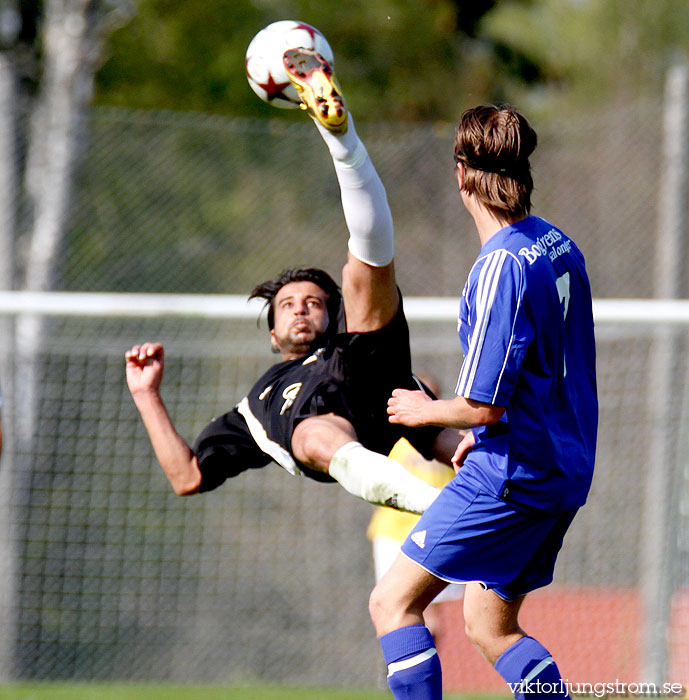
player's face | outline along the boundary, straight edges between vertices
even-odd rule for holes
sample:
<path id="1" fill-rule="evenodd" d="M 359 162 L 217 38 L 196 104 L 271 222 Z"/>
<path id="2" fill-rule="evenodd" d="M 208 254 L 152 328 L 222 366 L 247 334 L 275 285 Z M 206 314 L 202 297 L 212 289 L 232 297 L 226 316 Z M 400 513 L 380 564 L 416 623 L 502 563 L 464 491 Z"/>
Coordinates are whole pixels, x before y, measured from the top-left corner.
<path id="1" fill-rule="evenodd" d="M 273 301 L 274 315 L 274 327 L 271 331 L 271 343 L 280 353 L 284 359 L 295 359 L 305 355 L 309 352 L 313 342 L 327 329 L 329 319 L 328 314 L 326 293 L 315 283 L 307 281 L 289 282 L 280 289 Z"/>

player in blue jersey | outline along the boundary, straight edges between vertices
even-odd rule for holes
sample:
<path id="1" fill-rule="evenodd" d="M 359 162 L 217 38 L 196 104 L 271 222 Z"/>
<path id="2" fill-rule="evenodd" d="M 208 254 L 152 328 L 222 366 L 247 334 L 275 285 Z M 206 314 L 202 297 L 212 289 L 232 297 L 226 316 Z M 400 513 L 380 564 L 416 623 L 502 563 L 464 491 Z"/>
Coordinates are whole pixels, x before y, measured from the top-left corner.
<path id="1" fill-rule="evenodd" d="M 416 391 L 396 390 L 388 403 L 389 420 L 396 424 L 471 429 L 455 454 L 457 475 L 428 509 L 403 544 L 402 553 L 371 594 L 370 609 L 388 668 L 388 682 L 396 698 L 441 698 L 441 671 L 433 640 L 422 620 L 425 607 L 450 582 L 466 583 L 464 610 L 467 634 L 489 662 L 495 666 L 517 698 L 567 697 L 566 687 L 548 650 L 519 627 L 518 614 L 526 593 L 552 582 L 555 560 L 566 531 L 579 507 L 585 503 L 592 479 L 597 429 L 597 404 L 594 336 L 591 293 L 582 255 L 571 239 L 545 220 L 530 215 L 532 181 L 529 158 L 537 143 L 536 134 L 524 117 L 511 107 L 480 106 L 463 114 L 455 139 L 456 174 L 462 199 L 476 226 L 482 248 L 463 289 L 459 317 L 459 335 L 464 358 L 454 399 L 433 400 Z"/>

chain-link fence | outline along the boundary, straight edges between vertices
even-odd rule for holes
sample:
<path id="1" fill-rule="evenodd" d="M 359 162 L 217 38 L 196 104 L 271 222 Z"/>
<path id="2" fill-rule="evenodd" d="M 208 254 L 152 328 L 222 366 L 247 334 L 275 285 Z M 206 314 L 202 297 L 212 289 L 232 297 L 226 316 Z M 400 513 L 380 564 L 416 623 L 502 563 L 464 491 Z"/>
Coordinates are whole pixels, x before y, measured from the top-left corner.
<path id="1" fill-rule="evenodd" d="M 196 115 L 146 113 L 101 109 L 93 111 L 84 142 L 68 233 L 56 273 L 58 290 L 246 293 L 260 279 L 271 277 L 281 266 L 304 262 L 336 271 L 344 256 L 345 229 L 336 182 L 326 149 L 310 122 L 253 121 Z M 606 113 L 566 116 L 557 125 L 538 126 L 540 143 L 534 158 L 536 188 L 534 213 L 548 218 L 568 232 L 584 250 L 596 297 L 652 297 L 661 162 L 662 122 L 656 102 L 612 108 Z M 474 231 L 457 195 L 452 156 L 452 125 L 357 123 L 357 127 L 388 190 L 396 226 L 396 258 L 401 287 L 406 295 L 457 295 L 478 249 Z"/>
<path id="2" fill-rule="evenodd" d="M 36 384 L 35 427 L 29 439 L 18 439 L 16 405 L 22 395 L 21 348 L 12 348 L 14 318 L 4 325 L 5 408 L 4 509 L 10 515 L 3 592 L 11 632 L 0 646 L 0 665 L 14 678 L 127 679 L 218 682 L 262 681 L 372 686 L 379 682 L 382 662 L 366 607 L 374 575 L 365 530 L 372 508 L 336 487 L 292 478 L 274 465 L 239 476 L 209 495 L 176 499 L 160 472 L 124 382 L 124 350 L 147 338 L 165 342 L 167 361 L 163 395 L 179 430 L 190 442 L 209 419 L 232 406 L 271 362 L 266 329 L 249 320 L 214 321 L 197 317 L 174 319 L 45 319 L 39 352 L 31 360 Z M 68 231 L 55 272 L 59 290 L 244 293 L 284 267 L 305 262 L 337 273 L 345 255 L 346 232 L 331 162 L 313 126 L 180 115 L 94 110 L 85 136 Z M 647 400 L 653 384 L 654 327 L 604 325 L 598 330 L 601 418 L 597 473 L 590 500 L 567 537 L 553 587 L 526 604 L 525 615 L 553 649 L 570 680 L 640 679 L 642 665 L 645 482 L 654 462 L 645 436 L 658 407 Z M 638 104 L 600 114 L 564 117 L 555 127 L 538 128 L 541 142 L 535 161 L 535 210 L 573 235 L 586 255 L 595 297 L 653 295 L 661 132 L 656 105 Z M 452 128 L 447 125 L 400 125 L 356 124 L 386 185 L 396 224 L 396 266 L 404 295 L 458 296 L 479 243 L 462 208 L 452 170 Z M 672 358 L 672 393 L 664 398 L 673 463 L 671 559 L 672 614 L 667 627 L 667 675 L 686 682 L 689 660 L 681 641 L 689 627 L 686 466 L 689 382 L 685 331 L 680 331 Z M 442 323 L 414 322 L 412 346 L 416 368 L 440 377 L 449 396 L 461 362 L 453 321 Z M 459 688 L 490 688 L 495 675 L 485 662 L 451 654 L 462 648 L 461 612 L 454 604 L 443 632 L 447 679 Z"/>

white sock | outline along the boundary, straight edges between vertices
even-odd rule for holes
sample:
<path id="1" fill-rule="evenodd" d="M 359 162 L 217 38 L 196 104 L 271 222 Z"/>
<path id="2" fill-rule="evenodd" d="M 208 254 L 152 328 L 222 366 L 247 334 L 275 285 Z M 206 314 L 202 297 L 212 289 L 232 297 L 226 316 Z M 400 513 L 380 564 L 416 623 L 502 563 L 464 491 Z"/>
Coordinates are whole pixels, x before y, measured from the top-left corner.
<path id="1" fill-rule="evenodd" d="M 350 112 L 348 116 L 348 128 L 346 133 L 340 135 L 334 134 L 321 125 L 318 121 L 314 120 L 316 126 L 327 146 L 332 156 L 333 160 L 348 163 L 359 149 L 363 148 L 365 153 L 365 148 L 356 131 L 352 117 Z"/>
<path id="2" fill-rule="evenodd" d="M 350 493 L 376 505 L 386 505 L 402 510 L 419 514 L 424 512 L 440 493 L 440 489 L 431 486 L 411 473 L 395 460 L 367 449 L 355 441 L 343 445 L 334 455 L 329 466 L 329 473 L 335 479 Z"/>
<path id="3" fill-rule="evenodd" d="M 334 135 L 316 121 L 316 125 L 331 153 L 341 191 L 341 199 L 344 213 L 350 235 L 349 250 L 358 259 L 372 266 L 379 267 L 386 266 L 392 261 L 394 254 L 394 231 L 392 218 L 385 189 L 376 171 L 364 145 L 357 135 L 350 113 L 348 131 L 342 135 Z"/>

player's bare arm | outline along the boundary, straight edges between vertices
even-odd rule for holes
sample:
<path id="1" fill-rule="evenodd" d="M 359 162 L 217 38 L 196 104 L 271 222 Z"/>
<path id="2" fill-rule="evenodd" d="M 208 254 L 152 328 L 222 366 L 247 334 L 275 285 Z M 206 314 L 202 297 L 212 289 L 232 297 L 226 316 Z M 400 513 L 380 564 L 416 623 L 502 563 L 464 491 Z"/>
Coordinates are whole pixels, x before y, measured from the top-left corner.
<path id="1" fill-rule="evenodd" d="M 127 383 L 148 434 L 158 461 L 177 495 L 190 495 L 198 492 L 201 481 L 201 475 L 195 456 L 187 443 L 176 431 L 160 395 L 159 390 L 164 368 L 164 349 L 162 344 L 147 342 L 133 347 L 125 353 Z"/>
<path id="2" fill-rule="evenodd" d="M 423 392 L 400 389 L 396 389 L 388 401 L 388 413 L 390 422 L 411 427 L 419 427 L 429 425 L 437 425 L 450 428 L 464 429 L 493 424 L 500 420 L 506 408 L 480 402 L 460 396 L 447 400 L 433 400 Z"/>

